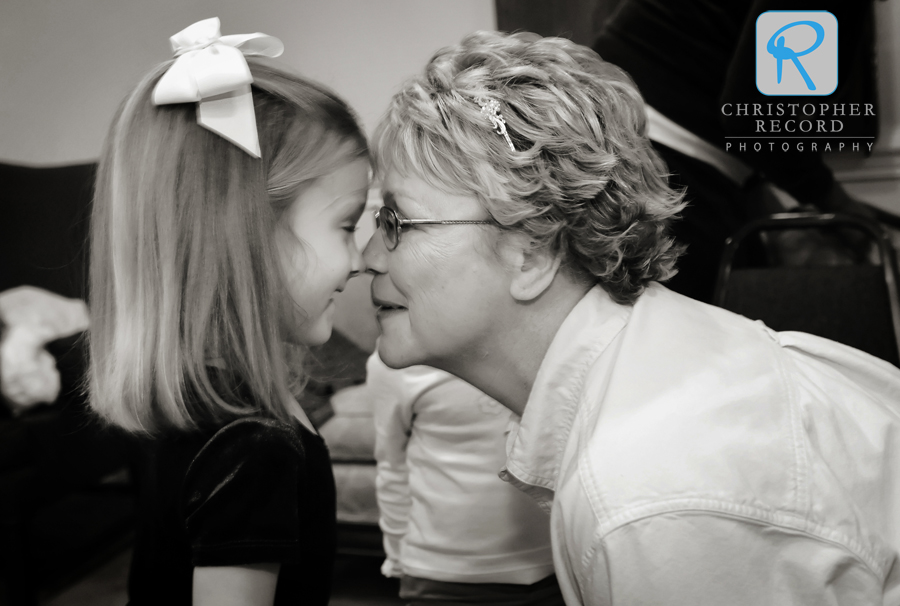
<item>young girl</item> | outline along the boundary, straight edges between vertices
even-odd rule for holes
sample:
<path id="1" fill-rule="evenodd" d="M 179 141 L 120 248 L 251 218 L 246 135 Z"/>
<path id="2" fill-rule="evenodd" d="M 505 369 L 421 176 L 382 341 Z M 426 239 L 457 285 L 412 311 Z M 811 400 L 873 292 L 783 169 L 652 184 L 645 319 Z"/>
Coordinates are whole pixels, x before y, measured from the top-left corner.
<path id="1" fill-rule="evenodd" d="M 131 604 L 328 604 L 334 547 L 334 485 L 327 449 L 292 395 L 303 382 L 297 352 L 305 346 L 323 343 L 331 335 L 335 293 L 364 268 L 352 235 L 365 203 L 370 169 L 365 138 L 348 105 L 320 86 L 242 54 L 235 47 L 281 46 L 277 40 L 260 36 L 219 38 L 217 20 L 206 20 L 173 37 L 177 59 L 153 70 L 123 102 L 114 120 L 100 164 L 92 222 L 91 302 L 92 322 L 90 388 L 92 407 L 109 422 L 144 437 L 140 467 L 141 513 L 129 583 Z M 238 73 L 249 77 L 228 91 Z"/>

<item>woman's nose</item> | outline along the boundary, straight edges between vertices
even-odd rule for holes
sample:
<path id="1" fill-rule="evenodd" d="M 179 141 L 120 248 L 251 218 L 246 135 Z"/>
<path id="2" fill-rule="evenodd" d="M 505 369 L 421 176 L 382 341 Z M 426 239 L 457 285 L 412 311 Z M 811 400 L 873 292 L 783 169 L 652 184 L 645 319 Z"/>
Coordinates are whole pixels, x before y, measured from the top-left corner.
<path id="1" fill-rule="evenodd" d="M 366 270 L 366 265 L 365 260 L 359 250 L 359 248 L 355 242 L 352 245 L 350 272 L 350 278 L 358 275 Z"/>
<path id="2" fill-rule="evenodd" d="M 368 273 L 387 273 L 387 251 L 382 234 L 381 230 L 377 229 L 371 237 L 364 250 L 362 257 Z"/>

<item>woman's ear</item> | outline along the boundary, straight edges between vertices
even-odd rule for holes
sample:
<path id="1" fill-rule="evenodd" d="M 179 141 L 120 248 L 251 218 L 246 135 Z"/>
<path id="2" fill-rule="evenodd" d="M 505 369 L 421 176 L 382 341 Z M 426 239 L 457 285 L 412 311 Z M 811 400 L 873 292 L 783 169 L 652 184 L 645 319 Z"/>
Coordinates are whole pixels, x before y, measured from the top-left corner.
<path id="1" fill-rule="evenodd" d="M 522 234 L 517 234 L 510 237 L 505 244 L 507 248 L 505 252 L 511 269 L 510 294 L 516 301 L 527 302 L 536 299 L 548 289 L 559 271 L 561 263 L 561 255 L 543 247 L 536 246 L 534 241 Z"/>

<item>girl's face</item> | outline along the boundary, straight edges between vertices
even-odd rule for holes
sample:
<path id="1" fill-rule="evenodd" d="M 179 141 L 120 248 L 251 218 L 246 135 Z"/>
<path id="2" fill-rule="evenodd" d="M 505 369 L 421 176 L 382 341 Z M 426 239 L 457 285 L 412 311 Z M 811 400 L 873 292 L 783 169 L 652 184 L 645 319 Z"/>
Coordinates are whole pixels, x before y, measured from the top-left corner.
<path id="1" fill-rule="evenodd" d="M 309 345 L 318 345 L 327 341 L 331 335 L 335 305 L 333 296 L 344 289 L 348 280 L 364 270 L 364 264 L 353 235 L 365 205 L 369 183 L 369 165 L 367 159 L 358 159 L 314 181 L 304 190 L 284 213 L 283 222 L 287 230 L 282 230 L 280 241 L 281 259 L 289 292 L 297 309 L 292 336 L 300 342 Z"/>

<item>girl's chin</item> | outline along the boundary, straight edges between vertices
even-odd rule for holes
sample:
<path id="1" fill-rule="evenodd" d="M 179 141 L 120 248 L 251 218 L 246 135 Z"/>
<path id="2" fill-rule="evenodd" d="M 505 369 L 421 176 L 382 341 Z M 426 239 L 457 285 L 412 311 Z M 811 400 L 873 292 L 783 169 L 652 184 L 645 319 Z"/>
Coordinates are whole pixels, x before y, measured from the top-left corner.
<path id="1" fill-rule="evenodd" d="M 333 331 L 333 325 L 334 305 L 332 301 L 326 308 L 320 316 L 311 321 L 307 321 L 297 329 L 295 340 L 303 345 L 310 346 L 315 346 L 322 345 L 330 339 Z"/>
<path id="2" fill-rule="evenodd" d="M 328 341 L 332 335 L 333 327 L 331 322 L 326 323 L 321 323 L 317 325 L 310 330 L 306 331 L 302 338 L 303 344 L 312 347 L 322 345 Z"/>

